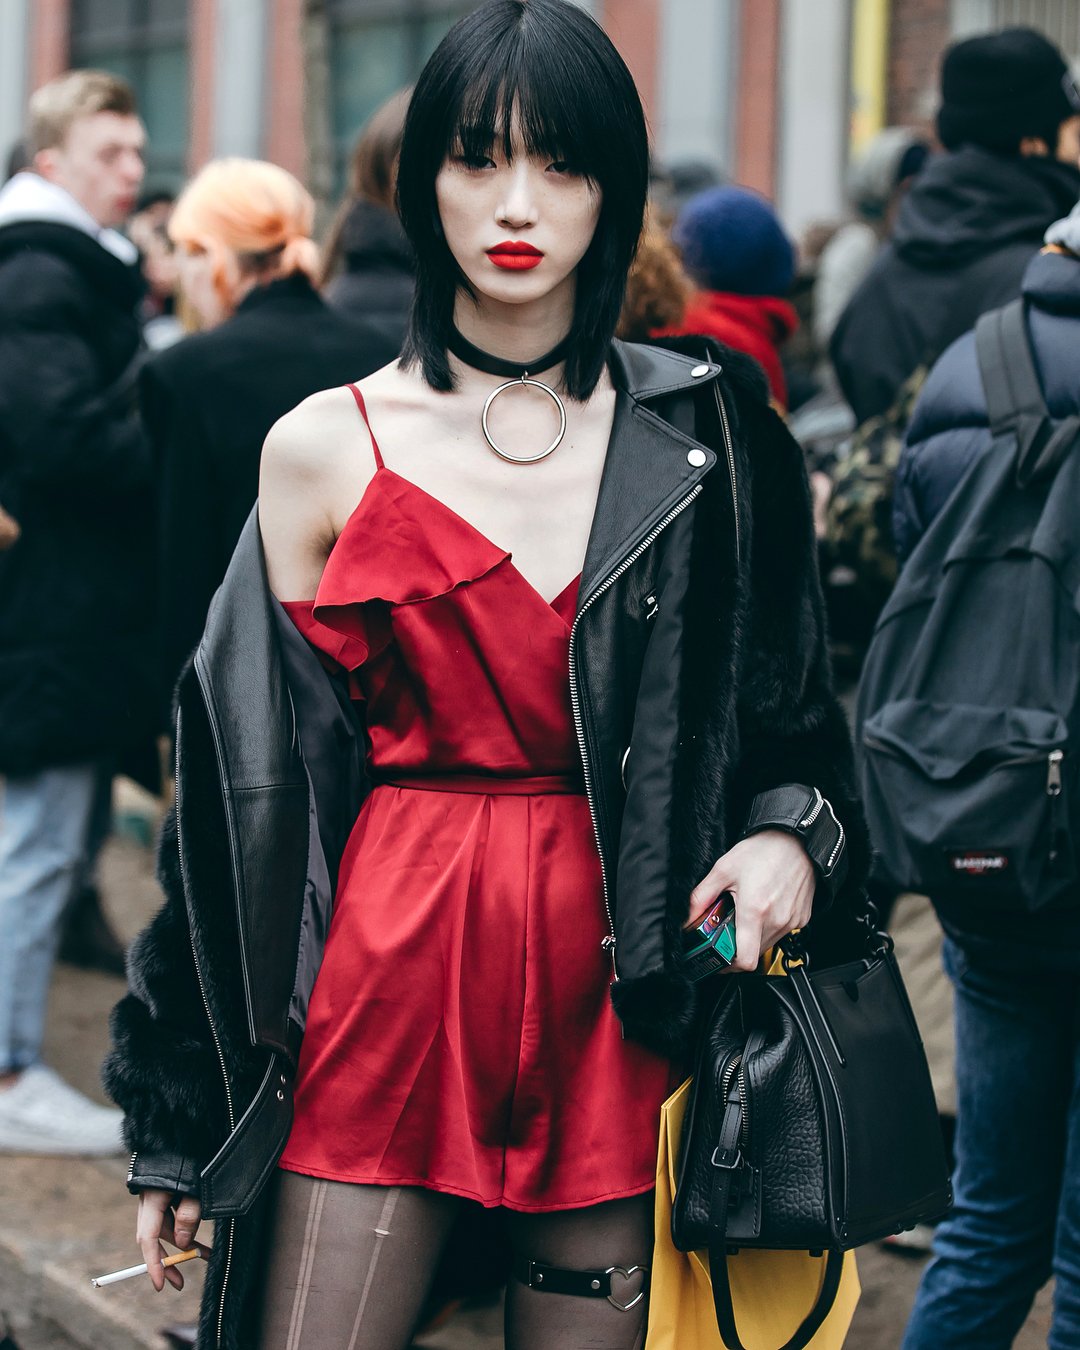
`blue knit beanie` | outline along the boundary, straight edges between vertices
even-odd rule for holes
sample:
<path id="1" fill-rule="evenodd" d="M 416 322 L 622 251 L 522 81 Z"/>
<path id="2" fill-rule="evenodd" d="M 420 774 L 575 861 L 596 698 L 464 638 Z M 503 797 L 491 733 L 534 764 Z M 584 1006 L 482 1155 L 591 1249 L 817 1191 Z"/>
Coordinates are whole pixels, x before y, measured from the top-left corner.
<path id="1" fill-rule="evenodd" d="M 681 212 L 673 231 L 673 239 L 682 252 L 684 265 L 695 282 L 704 289 L 748 295 L 787 296 L 794 280 L 795 250 L 771 206 L 763 197 L 745 188 L 724 186 L 706 190 L 690 200 Z"/>

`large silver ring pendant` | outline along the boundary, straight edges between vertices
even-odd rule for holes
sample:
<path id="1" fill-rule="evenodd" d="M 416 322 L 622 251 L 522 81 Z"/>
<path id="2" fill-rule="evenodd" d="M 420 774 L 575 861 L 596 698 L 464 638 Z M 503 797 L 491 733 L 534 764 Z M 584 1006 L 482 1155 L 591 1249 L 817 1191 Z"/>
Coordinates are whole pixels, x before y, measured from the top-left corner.
<path id="1" fill-rule="evenodd" d="M 482 430 L 488 445 L 495 454 L 505 461 L 516 464 L 530 464 L 540 462 L 549 456 L 557 449 L 564 437 L 567 424 L 565 407 L 558 393 L 547 384 L 524 375 L 519 379 L 510 380 L 494 389 L 486 400 L 482 415 Z M 499 395 L 510 389 L 530 387 L 537 389 L 548 395 L 554 402 L 559 411 L 560 425 L 557 435 L 547 447 L 534 455 L 515 455 L 501 448 L 494 440 L 489 430 L 488 421 L 490 409 Z"/>

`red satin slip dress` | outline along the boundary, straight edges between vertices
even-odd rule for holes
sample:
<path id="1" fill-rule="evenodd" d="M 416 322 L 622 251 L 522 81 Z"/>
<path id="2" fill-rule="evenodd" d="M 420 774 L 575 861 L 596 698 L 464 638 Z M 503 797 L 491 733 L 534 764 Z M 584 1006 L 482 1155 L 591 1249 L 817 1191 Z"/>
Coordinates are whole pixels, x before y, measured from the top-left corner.
<path id="1" fill-rule="evenodd" d="M 601 944 L 607 930 L 600 871 L 571 712 L 568 649 L 579 579 L 549 604 L 517 571 L 509 554 L 424 490 L 385 466 L 372 434 L 377 471 L 331 552 L 314 601 L 286 604 L 292 619 L 324 659 L 348 670 L 353 697 L 363 702 L 373 782 L 344 851 L 324 959 L 313 990 L 298 1071 L 295 1122 L 280 1166 L 313 1176 L 353 1183 L 416 1185 L 523 1212 L 574 1208 L 648 1191 L 654 1183 L 660 1105 L 673 1084 L 669 1062 L 624 1039 L 610 1004 L 611 963 Z"/>

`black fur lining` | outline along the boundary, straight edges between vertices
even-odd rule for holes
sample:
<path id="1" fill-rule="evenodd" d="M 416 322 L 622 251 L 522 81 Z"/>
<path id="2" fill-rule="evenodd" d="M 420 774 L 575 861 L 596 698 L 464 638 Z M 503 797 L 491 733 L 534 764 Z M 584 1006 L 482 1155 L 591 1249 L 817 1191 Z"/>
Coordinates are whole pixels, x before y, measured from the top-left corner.
<path id="1" fill-rule="evenodd" d="M 663 1056 L 676 1062 L 685 1062 L 694 1038 L 697 1008 L 695 985 L 678 972 L 657 971 L 637 978 L 620 980 L 611 986 L 612 1003 L 627 1035 Z"/>

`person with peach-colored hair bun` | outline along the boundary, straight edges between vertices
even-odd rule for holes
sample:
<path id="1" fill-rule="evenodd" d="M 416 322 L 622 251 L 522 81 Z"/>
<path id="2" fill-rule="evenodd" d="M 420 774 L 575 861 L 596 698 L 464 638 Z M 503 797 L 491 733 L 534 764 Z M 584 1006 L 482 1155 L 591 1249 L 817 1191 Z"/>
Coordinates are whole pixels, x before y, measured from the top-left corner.
<path id="1" fill-rule="evenodd" d="M 315 219 L 315 201 L 294 176 L 274 163 L 225 157 L 207 164 L 181 194 L 169 224 L 169 234 L 178 249 L 183 292 L 204 327 L 213 327 L 228 317 L 251 290 L 272 280 L 298 273 L 315 283 L 320 267 L 319 249 L 311 237 Z"/>
<path id="2" fill-rule="evenodd" d="M 141 379 L 142 412 L 155 452 L 159 489 L 159 651 L 162 711 L 166 711 L 176 677 L 201 634 L 211 597 L 223 578 L 233 548 L 257 495 L 261 447 L 272 424 L 313 393 L 367 375 L 397 356 L 398 346 L 367 321 L 338 314 L 323 301 L 315 286 L 320 256 L 311 236 L 316 206 L 294 175 L 271 163 L 227 157 L 207 164 L 181 193 L 169 223 L 184 301 L 203 329 L 150 359 Z"/>

